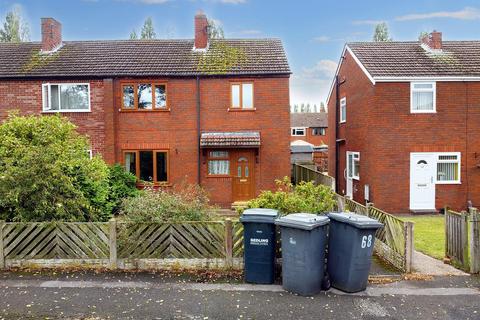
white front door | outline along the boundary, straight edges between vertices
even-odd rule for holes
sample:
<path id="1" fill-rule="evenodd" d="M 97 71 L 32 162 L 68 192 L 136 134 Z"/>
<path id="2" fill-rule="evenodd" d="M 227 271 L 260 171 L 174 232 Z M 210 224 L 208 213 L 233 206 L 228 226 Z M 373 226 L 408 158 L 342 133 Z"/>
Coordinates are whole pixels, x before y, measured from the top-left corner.
<path id="1" fill-rule="evenodd" d="M 353 175 L 352 158 L 353 156 L 351 152 L 347 151 L 346 154 L 346 168 L 345 172 L 346 186 L 346 196 L 350 198 L 351 200 L 353 197 Z"/>
<path id="2" fill-rule="evenodd" d="M 431 153 L 410 153 L 410 210 L 435 210 L 435 189 L 436 159 L 436 155 Z"/>

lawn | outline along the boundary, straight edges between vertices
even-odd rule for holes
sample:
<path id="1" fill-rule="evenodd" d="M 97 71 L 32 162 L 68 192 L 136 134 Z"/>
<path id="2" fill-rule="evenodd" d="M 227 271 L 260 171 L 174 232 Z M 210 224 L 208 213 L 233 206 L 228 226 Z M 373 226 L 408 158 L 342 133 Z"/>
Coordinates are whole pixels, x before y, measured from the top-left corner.
<path id="1" fill-rule="evenodd" d="M 414 243 L 415 249 L 423 253 L 438 259 L 443 259 L 445 252 L 445 221 L 443 215 L 414 216 L 402 217 L 401 219 L 405 221 L 411 221 L 415 223 L 414 228 Z"/>

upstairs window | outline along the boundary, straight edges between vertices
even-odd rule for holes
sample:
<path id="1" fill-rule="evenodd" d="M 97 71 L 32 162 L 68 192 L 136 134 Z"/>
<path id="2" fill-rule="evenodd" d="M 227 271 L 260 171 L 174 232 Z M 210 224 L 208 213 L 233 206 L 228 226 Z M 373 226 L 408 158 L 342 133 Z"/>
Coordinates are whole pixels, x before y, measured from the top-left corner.
<path id="1" fill-rule="evenodd" d="M 254 109 L 253 83 L 232 83 L 231 86 L 231 108 L 238 109 Z"/>
<path id="2" fill-rule="evenodd" d="M 47 83 L 42 85 L 42 96 L 43 112 L 86 112 L 90 111 L 90 85 L 87 83 L 78 84 L 74 83 L 64 84 L 57 84 Z"/>
<path id="3" fill-rule="evenodd" d="M 168 172 L 168 151 L 146 150 L 140 150 L 138 151 L 124 151 L 124 162 L 125 170 L 137 176 L 138 180 L 143 181 L 157 183 L 167 183 L 169 175 Z"/>
<path id="4" fill-rule="evenodd" d="M 293 127 L 295 128 L 291 128 L 291 135 L 294 136 L 305 136 L 306 134 L 306 128 L 296 127 L 297 128 Z"/>
<path id="5" fill-rule="evenodd" d="M 312 135 L 315 136 L 324 136 L 326 133 L 326 128 L 322 127 L 318 128 L 313 128 L 312 131 Z"/>
<path id="6" fill-rule="evenodd" d="M 346 97 L 345 97 L 340 100 L 340 123 L 345 123 L 346 121 L 346 108 L 347 106 L 346 101 Z"/>
<path id="7" fill-rule="evenodd" d="M 442 184 L 456 183 L 460 183 L 460 153 L 448 153 L 444 154 L 439 154 L 437 161 L 437 183 Z"/>
<path id="8" fill-rule="evenodd" d="M 167 110 L 167 88 L 166 84 L 153 83 L 141 82 L 142 83 L 130 84 L 122 84 L 122 109 L 127 111 L 132 110 L 148 111 L 157 110 Z"/>
<path id="9" fill-rule="evenodd" d="M 436 82 L 411 82 L 411 113 L 436 113 Z"/>

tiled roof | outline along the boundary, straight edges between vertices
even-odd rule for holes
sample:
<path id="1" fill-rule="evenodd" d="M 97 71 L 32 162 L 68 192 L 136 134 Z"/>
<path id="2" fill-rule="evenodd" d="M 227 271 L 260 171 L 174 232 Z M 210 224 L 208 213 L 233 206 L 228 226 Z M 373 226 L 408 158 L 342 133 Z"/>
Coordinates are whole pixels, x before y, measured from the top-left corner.
<path id="1" fill-rule="evenodd" d="M 0 43 L 0 78 L 37 77 L 66 77 L 91 76 L 95 77 L 146 76 L 194 76 L 205 73 L 205 69 L 199 69 L 199 59 L 202 53 L 193 51 L 194 40 L 119 40 L 117 41 L 66 41 L 60 50 L 46 59 L 38 59 L 41 46 L 40 42 L 18 43 Z M 229 75 L 291 74 L 284 49 L 280 40 L 276 39 L 227 39 L 225 40 L 212 40 L 212 43 L 226 43 L 229 47 L 239 49 L 242 54 L 243 61 L 224 74 Z M 211 46 L 211 48 L 217 48 L 222 46 Z"/>
<path id="2" fill-rule="evenodd" d="M 260 136 L 260 132 L 206 132 L 201 134 L 200 145 L 202 148 L 213 147 L 259 147 L 261 143 Z"/>
<path id="3" fill-rule="evenodd" d="M 328 127 L 328 113 L 321 112 L 319 113 L 291 113 L 290 117 L 291 121 L 291 127 Z"/>
<path id="4" fill-rule="evenodd" d="M 476 77 L 480 76 L 480 41 L 442 41 L 442 53 L 434 53 L 426 50 L 417 42 L 362 42 L 348 43 L 347 45 L 353 52 L 372 77 L 437 77 L 442 76 L 469 77 Z"/>

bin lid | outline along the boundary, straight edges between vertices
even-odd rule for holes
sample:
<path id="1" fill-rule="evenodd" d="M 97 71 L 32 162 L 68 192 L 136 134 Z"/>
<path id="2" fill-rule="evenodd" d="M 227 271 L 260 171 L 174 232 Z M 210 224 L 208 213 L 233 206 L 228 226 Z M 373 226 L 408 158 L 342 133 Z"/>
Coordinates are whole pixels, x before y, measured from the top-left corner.
<path id="1" fill-rule="evenodd" d="M 383 224 L 377 220 L 366 216 L 348 212 L 342 212 L 340 213 L 328 213 L 328 217 L 333 220 L 346 223 L 354 226 L 361 229 L 377 229 L 383 227 Z"/>
<path id="2" fill-rule="evenodd" d="M 296 228 L 306 230 L 312 230 L 318 227 L 325 225 L 329 223 L 329 218 L 325 216 L 321 216 L 309 213 L 293 213 L 275 220 L 275 224 L 280 226 L 287 227 Z"/>
<path id="3" fill-rule="evenodd" d="M 255 208 L 251 209 L 245 209 L 240 219 L 241 222 L 254 222 L 271 223 L 273 224 L 278 215 L 278 211 L 273 209 L 258 208 Z"/>

